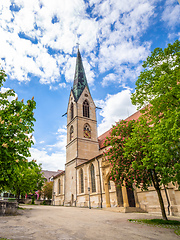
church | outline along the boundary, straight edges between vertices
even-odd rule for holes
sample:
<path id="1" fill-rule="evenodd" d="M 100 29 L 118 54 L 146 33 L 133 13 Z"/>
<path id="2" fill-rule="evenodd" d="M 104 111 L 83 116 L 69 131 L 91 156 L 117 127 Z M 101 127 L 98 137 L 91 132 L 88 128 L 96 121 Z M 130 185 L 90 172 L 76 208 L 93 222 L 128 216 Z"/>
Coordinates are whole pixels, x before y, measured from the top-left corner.
<path id="1" fill-rule="evenodd" d="M 103 155 L 105 150 L 104 143 L 106 137 L 110 135 L 110 130 L 98 137 L 97 132 L 96 107 L 91 95 L 88 85 L 79 48 L 78 51 L 76 61 L 74 80 L 73 87 L 70 93 L 67 109 L 67 134 L 66 157 L 65 171 L 61 171 L 53 177 L 54 184 L 53 189 L 53 205 L 100 208 L 109 208 L 118 207 L 120 212 L 128 212 L 139 211 L 160 213 L 160 208 L 157 194 L 153 186 L 149 187 L 148 191 L 142 191 L 136 188 L 132 190 L 123 186 L 119 188 L 115 186 L 114 182 L 110 180 L 110 166 Z M 162 194 L 166 210 L 172 215 L 180 215 L 180 192 L 177 185 L 175 186 L 169 184 L 167 189 L 162 189 Z M 138 119 L 141 113 L 138 111 L 125 120 Z"/>

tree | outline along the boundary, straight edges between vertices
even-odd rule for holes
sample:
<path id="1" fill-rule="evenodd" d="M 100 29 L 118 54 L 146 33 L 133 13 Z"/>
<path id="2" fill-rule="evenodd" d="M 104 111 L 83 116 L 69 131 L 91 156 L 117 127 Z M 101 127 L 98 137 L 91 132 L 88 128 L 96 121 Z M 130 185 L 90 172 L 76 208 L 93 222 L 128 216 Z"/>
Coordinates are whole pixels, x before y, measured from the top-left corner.
<path id="1" fill-rule="evenodd" d="M 25 162 L 21 165 L 17 166 L 16 167 L 13 174 L 13 182 L 10 189 L 12 193 L 14 193 L 19 202 L 19 199 L 20 195 L 23 196 L 26 194 L 34 194 L 37 190 L 41 191 L 42 187 L 44 183 L 44 177 L 42 177 L 41 169 L 41 165 L 39 165 L 34 161 L 36 160 L 33 160 L 29 162 Z"/>
<path id="2" fill-rule="evenodd" d="M 158 195 L 163 219 L 167 219 L 163 201 L 161 194 L 161 188 L 162 184 L 166 185 L 171 182 L 180 184 L 180 161 L 179 157 L 180 151 L 180 80 L 180 41 L 176 41 L 173 45 L 169 44 L 166 49 L 155 49 L 143 64 L 144 70 L 140 75 L 136 83 L 136 90 L 132 97 L 133 104 L 139 104 L 139 108 L 145 106 L 141 111 L 142 115 L 137 122 L 132 123 L 127 123 L 122 121 L 112 128 L 111 136 L 107 141 L 106 146 L 111 146 L 105 154 L 110 162 L 112 167 L 112 179 L 116 184 L 120 184 L 130 185 L 134 182 L 136 186 L 146 190 L 151 180 Z"/>
<path id="3" fill-rule="evenodd" d="M 133 184 L 135 184 L 138 188 L 139 186 L 143 189 L 147 189 L 148 186 L 151 182 L 150 176 L 148 171 L 144 168 L 145 169 L 134 169 L 132 165 L 134 158 L 131 157 L 131 155 L 125 155 L 125 145 L 129 140 L 131 136 L 133 129 L 135 126 L 135 120 L 127 121 L 121 120 L 120 122 L 116 123 L 116 125 L 112 127 L 111 136 L 106 138 L 108 139 L 105 142 L 105 147 L 106 145 L 107 149 L 104 153 L 111 166 L 111 175 L 110 179 L 114 181 L 116 186 L 125 186 L 131 189 Z M 135 158 L 142 158 L 141 153 L 138 153 Z"/>
<path id="4" fill-rule="evenodd" d="M 147 130 L 149 139 L 148 144 L 144 145 L 144 149 L 146 152 L 146 156 L 142 159 L 143 165 L 147 167 L 151 172 L 154 179 L 153 183 L 159 197 L 162 184 L 166 185 L 172 181 L 173 185 L 176 181 L 180 184 L 180 160 L 179 156 L 180 152 L 180 77 L 180 41 L 176 40 L 172 45 L 168 43 L 168 47 L 163 50 L 159 48 L 155 49 L 143 64 L 144 70 L 140 75 L 136 83 L 136 90 L 134 94 L 132 94 L 132 103 L 137 104 L 141 107 L 148 104 L 142 112 L 141 122 L 140 126 L 135 129 L 130 146 L 135 146 L 135 138 L 136 138 L 140 127 L 149 126 Z M 165 211 L 163 213 L 163 202 L 160 202 L 163 218 L 166 218 Z"/>
<path id="5" fill-rule="evenodd" d="M 15 94 L 14 90 L 8 90 L 5 92 L 0 91 L 0 191 L 2 191 L 6 186 L 10 186 L 10 183 L 13 182 L 13 178 L 16 168 L 24 164 L 26 160 L 30 155 L 29 149 L 33 143 L 31 133 L 32 135 L 34 123 L 35 120 L 33 111 L 36 104 L 33 97 L 32 100 L 28 100 L 26 105 L 23 101 L 18 101 L 18 99 L 10 100 L 11 97 L 15 98 Z M 2 88 L 6 76 L 4 71 L 0 69 L 0 87 Z"/>
<path id="6" fill-rule="evenodd" d="M 142 116 L 135 124 L 130 137 L 124 145 L 124 156 L 129 158 L 132 164 L 132 167 L 135 172 L 141 172 L 141 174 L 147 173 L 148 179 L 143 179 L 139 182 L 135 177 L 135 183 L 136 187 L 147 189 L 152 182 L 157 193 L 161 209 L 163 220 L 167 220 L 163 199 L 161 193 L 161 184 L 165 182 L 169 184 L 170 171 L 171 173 L 174 165 L 170 163 L 172 162 L 165 161 L 157 157 L 154 143 L 153 143 L 155 135 L 154 134 L 155 130 L 154 126 L 150 126 L 148 121 Z M 166 172 L 166 175 L 163 173 Z M 168 171 L 169 174 L 167 175 Z"/>
<path id="7" fill-rule="evenodd" d="M 46 182 L 43 187 L 43 191 L 42 192 L 45 198 L 46 198 L 47 196 L 48 200 L 52 199 L 53 184 L 52 180 L 51 182 Z"/>

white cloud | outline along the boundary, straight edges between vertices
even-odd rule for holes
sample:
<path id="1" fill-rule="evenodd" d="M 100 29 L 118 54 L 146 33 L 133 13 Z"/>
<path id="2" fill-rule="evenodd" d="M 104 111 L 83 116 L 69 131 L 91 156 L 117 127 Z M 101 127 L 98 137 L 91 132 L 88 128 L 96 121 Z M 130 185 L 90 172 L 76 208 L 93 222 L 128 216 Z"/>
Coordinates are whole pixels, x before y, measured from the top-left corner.
<path id="1" fill-rule="evenodd" d="M 57 171 L 57 169 L 59 169 L 64 170 L 65 166 L 64 167 L 66 156 L 64 153 L 59 152 L 55 152 L 51 154 L 47 154 L 49 153 L 45 150 L 40 150 L 36 148 L 32 148 L 30 149 L 31 155 L 31 159 L 33 159 L 37 160 L 37 163 L 40 164 L 40 163 L 42 164 L 42 168 L 45 169 Z"/>
<path id="2" fill-rule="evenodd" d="M 178 4 L 177 0 L 170 0 L 172 1 L 166 0 L 166 3 L 165 8 L 162 15 L 162 20 L 166 22 L 170 27 L 174 27 L 180 25 L 180 20 L 179 22 L 180 14 L 180 4 Z"/>
<path id="3" fill-rule="evenodd" d="M 102 1 L 96 0 L 92 0 L 86 3 L 82 0 L 50 0 L 43 0 L 39 1 L 35 0 L 30 1 L 22 0 L 14 0 L 13 3 L 9 0 L 2 0 L 0 4 L 0 19 L 1 23 L 0 30 L 1 41 L 0 50 L 2 59 L 2 66 L 10 77 L 19 81 L 30 81 L 31 74 L 37 76 L 42 84 L 55 84 L 52 89 L 57 89 L 59 82 L 63 88 L 60 75 L 63 74 L 67 82 L 72 82 L 73 80 L 75 65 L 75 59 L 72 55 L 75 51 L 75 43 L 79 41 L 88 82 L 93 85 L 95 76 L 94 67 L 98 66 L 102 73 L 112 68 L 117 72 L 121 63 L 125 64 L 130 63 L 135 65 L 146 58 L 149 52 L 150 47 L 150 43 L 144 43 L 140 44 L 140 37 L 149 25 L 149 21 L 153 13 L 154 1 L 142 0 L 106 0 Z M 92 9 L 91 14 L 87 10 L 88 4 Z M 99 52 L 97 47 L 99 43 L 101 47 Z M 136 39 L 132 42 L 132 38 Z"/>
<path id="4" fill-rule="evenodd" d="M 43 169 L 54 170 L 60 169 L 64 171 L 66 159 L 65 145 L 66 147 L 66 126 L 62 126 L 64 127 L 58 129 L 56 133 L 56 141 L 54 144 L 50 145 L 43 145 L 46 142 L 44 141 L 39 142 L 39 143 L 41 146 L 36 145 L 30 149 L 31 154 L 31 158 L 29 159 L 33 159 L 37 160 L 38 165 L 39 164 L 41 163 Z"/>
<path id="5" fill-rule="evenodd" d="M 120 84 L 121 86 L 128 82 L 128 81 L 133 82 L 135 82 L 136 81 L 138 76 L 139 76 L 141 71 L 142 71 L 142 65 L 140 64 L 135 65 L 137 66 L 132 66 L 132 68 L 128 67 L 131 65 L 123 65 L 123 64 L 119 66 L 119 68 L 114 71 L 114 73 L 107 74 L 103 79 L 102 83 L 101 83 L 103 87 L 107 87 L 109 85 L 113 83 L 114 84 Z"/>
<path id="6" fill-rule="evenodd" d="M 107 75 L 103 78 L 102 85 L 103 87 L 108 85 L 110 83 L 118 81 L 117 80 L 117 75 L 113 74 L 115 73 L 111 73 Z"/>
<path id="7" fill-rule="evenodd" d="M 66 83 L 59 83 L 58 86 L 52 86 L 52 85 L 48 88 L 51 90 L 56 90 L 60 88 L 66 88 L 67 84 L 66 86 Z"/>
<path id="8" fill-rule="evenodd" d="M 129 89 L 125 90 L 124 90 L 114 95 L 107 95 L 105 101 L 98 101 L 98 105 L 102 107 L 103 110 L 100 113 L 100 114 L 103 118 L 103 119 L 99 125 L 98 128 L 98 135 L 100 135 L 102 134 L 111 128 L 113 124 L 121 119 L 125 119 L 126 118 L 135 112 L 136 112 L 136 107 L 133 105 L 132 104 L 130 99 L 131 93 Z"/>

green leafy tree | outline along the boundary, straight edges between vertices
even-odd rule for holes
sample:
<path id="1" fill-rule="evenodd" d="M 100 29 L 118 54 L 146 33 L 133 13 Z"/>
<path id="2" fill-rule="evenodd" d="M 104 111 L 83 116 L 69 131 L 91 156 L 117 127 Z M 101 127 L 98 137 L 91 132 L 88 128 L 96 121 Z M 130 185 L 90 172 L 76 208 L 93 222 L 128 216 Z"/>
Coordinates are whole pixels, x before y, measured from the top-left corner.
<path id="1" fill-rule="evenodd" d="M 23 165 L 26 160 L 30 155 L 29 149 L 33 143 L 31 135 L 33 131 L 33 126 L 34 126 L 33 122 L 35 121 L 33 110 L 35 109 L 36 103 L 32 97 L 32 100 L 28 100 L 26 105 L 23 101 L 18 101 L 18 99 L 10 100 L 13 96 L 15 99 L 15 94 L 14 90 L 7 90 L 6 92 L 0 91 L 0 191 L 6 188 L 5 187 L 9 186 L 12 181 L 13 183 L 13 178 L 16 167 Z M 0 88 L 2 88 L 6 76 L 4 71 L 0 69 Z"/>
<path id="2" fill-rule="evenodd" d="M 52 180 L 51 182 L 46 182 L 43 187 L 43 191 L 42 192 L 45 198 L 47 197 L 48 199 L 52 199 L 53 184 Z"/>
<path id="3" fill-rule="evenodd" d="M 132 96 L 132 101 L 135 105 L 139 104 L 139 108 L 146 106 L 141 111 L 142 115 L 138 121 L 131 124 L 131 122 L 127 123 L 122 121 L 112 128 L 111 137 L 106 141 L 106 146 L 110 146 L 108 150 L 105 154 L 107 158 L 110 162 L 112 167 L 111 175 L 116 184 L 120 185 L 124 184 L 127 186 L 133 183 L 138 187 L 146 190 L 151 181 L 152 182 L 158 195 L 163 219 L 167 219 L 161 192 L 162 184 L 166 185 L 171 182 L 180 184 L 180 161 L 179 157 L 180 151 L 180 79 L 180 41 L 176 41 L 173 45 L 169 44 L 166 49 L 155 49 L 143 64 L 144 70 L 140 75 L 136 83 L 136 91 Z"/>
<path id="4" fill-rule="evenodd" d="M 174 185 L 176 181 L 180 185 L 180 115 L 180 41 L 176 40 L 172 45 L 168 43 L 168 47 L 163 50 L 159 48 L 155 49 L 143 64 L 144 70 L 140 75 L 136 83 L 136 90 L 134 94 L 132 94 L 132 103 L 137 104 L 141 107 L 148 104 L 142 112 L 140 124 L 134 131 L 133 137 L 132 137 L 129 149 L 134 146 L 134 152 L 135 150 L 135 143 L 137 143 L 136 139 L 140 128 L 147 132 L 148 138 L 147 145 L 139 139 L 145 153 L 145 156 L 142 160 L 143 166 L 147 168 L 152 174 L 152 178 L 154 186 L 158 194 L 163 217 L 165 220 L 166 217 L 163 205 L 163 201 L 161 200 L 160 191 L 162 184 L 168 185 L 171 181 Z M 138 164 L 136 164 L 136 168 L 138 169 Z"/>
<path id="5" fill-rule="evenodd" d="M 126 142 L 124 146 L 124 156 L 129 158 L 132 164 L 132 167 L 135 172 L 141 172 L 142 175 L 145 171 L 147 174 L 147 178 L 142 179 L 139 181 L 135 177 L 135 185 L 143 190 L 144 189 L 146 190 L 152 182 L 157 193 L 161 209 L 163 219 L 167 220 L 163 199 L 161 193 L 161 187 L 164 182 L 169 183 L 170 171 L 172 172 L 172 169 L 174 164 L 168 161 L 165 162 L 163 159 L 158 158 L 155 150 L 154 139 L 155 127 L 150 126 L 144 117 L 140 117 L 139 121 L 135 124 L 130 137 Z M 168 171 L 169 173 L 167 177 Z"/>
<path id="6" fill-rule="evenodd" d="M 42 176 L 41 169 L 41 165 L 39 165 L 34 161 L 36 160 L 33 160 L 29 162 L 24 162 L 23 164 L 16 166 L 16 167 L 13 174 L 13 182 L 10 189 L 15 195 L 19 202 L 19 199 L 20 195 L 23 196 L 25 196 L 25 194 L 35 194 L 36 191 L 41 191 L 42 187 L 44 183 L 44 177 Z"/>

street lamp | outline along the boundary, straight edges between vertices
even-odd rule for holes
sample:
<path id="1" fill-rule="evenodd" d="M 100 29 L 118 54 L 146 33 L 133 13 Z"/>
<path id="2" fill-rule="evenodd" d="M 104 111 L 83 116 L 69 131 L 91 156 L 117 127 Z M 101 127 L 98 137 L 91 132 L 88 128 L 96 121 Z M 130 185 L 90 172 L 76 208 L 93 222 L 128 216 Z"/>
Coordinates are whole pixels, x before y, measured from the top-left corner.
<path id="1" fill-rule="evenodd" d="M 89 199 L 89 209 L 91 209 L 90 196 L 90 187 L 88 187 Z"/>

